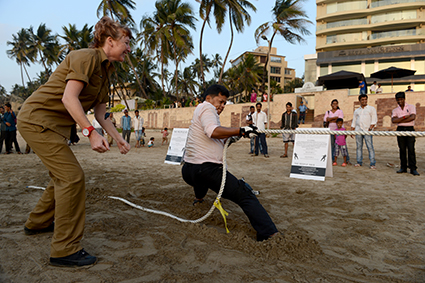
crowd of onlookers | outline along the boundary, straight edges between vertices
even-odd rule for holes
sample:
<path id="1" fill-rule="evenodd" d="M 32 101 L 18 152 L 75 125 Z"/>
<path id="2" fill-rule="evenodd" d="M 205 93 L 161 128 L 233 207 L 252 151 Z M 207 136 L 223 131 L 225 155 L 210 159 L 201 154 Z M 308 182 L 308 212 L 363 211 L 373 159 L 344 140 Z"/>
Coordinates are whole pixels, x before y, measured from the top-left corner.
<path id="1" fill-rule="evenodd" d="M 3 144 L 5 144 L 5 154 L 9 154 L 13 153 L 13 145 L 17 154 L 22 154 L 17 139 L 17 128 L 16 126 L 17 122 L 17 118 L 15 113 L 12 109 L 11 103 L 5 103 L 5 105 L 0 107 L 0 125 L 1 129 L 0 138 L 0 153 L 2 153 L 3 148 Z M 27 149 L 26 153 L 29 153 L 29 149 Z"/>

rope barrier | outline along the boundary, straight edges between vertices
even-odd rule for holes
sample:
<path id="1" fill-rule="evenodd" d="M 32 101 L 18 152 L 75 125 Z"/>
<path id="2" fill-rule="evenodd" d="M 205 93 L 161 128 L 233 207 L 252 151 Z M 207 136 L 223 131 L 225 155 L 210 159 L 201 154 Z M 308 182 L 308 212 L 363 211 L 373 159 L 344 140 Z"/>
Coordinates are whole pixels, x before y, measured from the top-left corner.
<path id="1" fill-rule="evenodd" d="M 425 132 L 407 131 L 338 131 L 326 129 L 299 129 L 295 130 L 257 130 L 258 133 L 275 133 L 280 134 L 278 133 L 295 134 L 317 134 L 338 135 L 357 135 L 380 136 L 402 136 L 421 137 L 425 137 Z"/>
<path id="2" fill-rule="evenodd" d="M 210 216 L 215 208 L 219 209 L 223 216 L 226 222 L 223 212 L 220 201 L 226 182 L 227 166 L 227 150 L 231 139 L 227 139 L 223 151 L 223 167 L 222 180 L 219 192 L 213 204 L 208 212 L 201 218 L 194 220 L 190 220 L 184 219 L 163 211 L 146 208 L 135 204 L 123 198 L 112 196 L 108 196 L 108 198 L 118 200 L 128 205 L 143 211 L 170 217 L 181 222 L 196 223 L 202 222 Z M 425 136 L 425 132 L 396 131 L 333 131 L 326 129 L 299 129 L 295 130 L 257 130 L 258 133 L 277 133 L 300 134 L 324 134 L 331 135 L 329 134 L 346 135 L 359 135 L 382 136 L 406 136 L 423 137 Z M 30 188 L 46 190 L 42 187 L 32 186 L 26 186 Z"/>

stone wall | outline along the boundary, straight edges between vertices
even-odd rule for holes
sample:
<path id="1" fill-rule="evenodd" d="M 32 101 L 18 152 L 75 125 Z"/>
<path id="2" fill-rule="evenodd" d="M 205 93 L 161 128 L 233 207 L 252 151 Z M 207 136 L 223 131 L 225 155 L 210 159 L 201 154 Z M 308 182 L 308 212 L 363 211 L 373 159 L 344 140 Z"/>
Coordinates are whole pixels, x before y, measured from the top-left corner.
<path id="1" fill-rule="evenodd" d="M 280 128 L 280 122 L 282 113 L 286 110 L 286 103 L 291 102 L 294 106 L 298 106 L 297 101 L 297 95 L 307 96 L 309 101 L 314 100 L 314 121 L 311 126 L 314 127 L 322 127 L 324 115 L 326 111 L 330 110 L 330 104 L 333 99 L 338 99 L 340 108 L 344 113 L 344 123 L 346 128 L 349 129 L 351 125 L 354 110 L 359 107 L 358 96 L 348 95 L 348 89 L 343 90 L 333 90 L 310 93 L 296 93 L 275 95 L 270 103 L 270 112 L 271 116 L 270 129 L 276 129 Z M 186 107 L 180 108 L 150 110 L 140 111 L 140 115 L 145 119 L 145 127 L 149 129 L 174 128 L 189 128 L 195 107 Z M 395 130 L 396 126 L 391 123 L 391 112 L 397 105 L 394 97 L 395 93 L 388 93 L 384 94 L 369 94 L 368 104 L 373 106 L 377 109 L 378 119 L 377 130 Z M 228 127 L 240 127 L 246 125 L 246 116 L 249 111 L 249 107 L 256 103 L 240 103 L 226 106 L 224 111 L 220 114 L 221 125 Z M 425 106 L 420 106 L 425 104 L 425 92 L 412 92 L 406 94 L 406 102 L 415 105 L 417 110 L 416 129 L 421 131 L 425 130 Z M 113 113 L 118 124 L 123 113 Z M 269 110 L 266 102 L 263 103 L 263 111 L 267 113 Z M 94 119 L 92 114 L 87 116 L 91 122 Z M 134 117 L 134 112 L 130 112 L 130 116 Z"/>

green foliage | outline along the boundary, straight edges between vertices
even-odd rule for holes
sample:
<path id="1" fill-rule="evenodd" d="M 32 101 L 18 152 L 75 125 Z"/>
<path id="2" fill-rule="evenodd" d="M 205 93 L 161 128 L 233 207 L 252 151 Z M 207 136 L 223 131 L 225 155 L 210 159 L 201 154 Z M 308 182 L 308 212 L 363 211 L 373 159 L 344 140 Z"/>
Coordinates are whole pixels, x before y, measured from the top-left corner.
<path id="1" fill-rule="evenodd" d="M 115 106 L 110 109 L 110 112 L 122 112 L 125 108 L 125 106 L 121 104 L 119 104 Z"/>
<path id="2" fill-rule="evenodd" d="M 297 88 L 302 87 L 304 83 L 303 79 L 299 78 L 295 78 L 295 79 L 286 83 L 284 87 L 284 93 L 294 93 L 296 87 Z"/>

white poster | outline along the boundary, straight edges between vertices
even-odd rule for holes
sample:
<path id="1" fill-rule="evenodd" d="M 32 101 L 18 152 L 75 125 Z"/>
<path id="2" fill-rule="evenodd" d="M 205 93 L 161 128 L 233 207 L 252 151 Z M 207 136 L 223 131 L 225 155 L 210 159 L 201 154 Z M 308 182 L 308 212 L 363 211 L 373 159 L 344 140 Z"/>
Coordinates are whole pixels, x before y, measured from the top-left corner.
<path id="1" fill-rule="evenodd" d="M 290 177 L 295 178 L 324 181 L 326 177 L 333 177 L 332 164 L 331 141 L 330 135 L 304 134 L 296 134 L 295 139 L 292 162 Z"/>
<path id="2" fill-rule="evenodd" d="M 171 140 L 168 149 L 167 154 L 165 159 L 165 163 L 170 164 L 177 165 L 181 165 L 182 161 L 183 163 L 183 158 L 185 150 L 188 133 L 189 129 L 187 128 L 175 128 L 172 133 Z"/>

